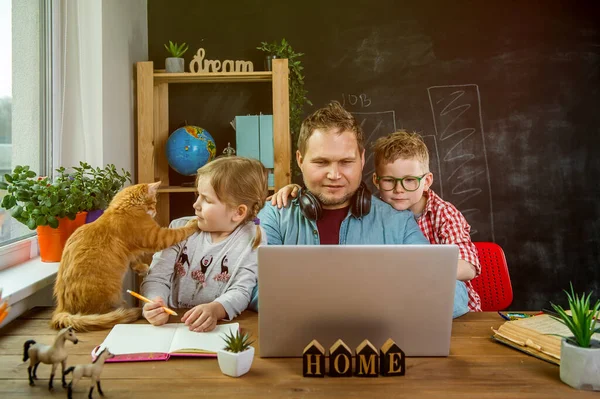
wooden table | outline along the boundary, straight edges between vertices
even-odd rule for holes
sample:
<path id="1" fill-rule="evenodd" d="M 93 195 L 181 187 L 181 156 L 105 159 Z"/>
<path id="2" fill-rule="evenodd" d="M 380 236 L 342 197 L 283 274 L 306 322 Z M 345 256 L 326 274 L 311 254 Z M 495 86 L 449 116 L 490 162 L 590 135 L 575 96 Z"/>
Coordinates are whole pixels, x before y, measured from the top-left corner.
<path id="1" fill-rule="evenodd" d="M 496 313 L 472 313 L 455 320 L 452 331 L 451 354 L 446 358 L 406 358 L 406 376 L 368 379 L 358 378 L 302 378 L 302 358 L 263 359 L 256 355 L 250 372 L 239 379 L 227 377 L 220 372 L 216 359 L 176 358 L 163 362 L 115 363 L 106 365 L 102 377 L 102 387 L 107 398 L 140 398 L 195 397 L 200 396 L 238 398 L 292 397 L 297 398 L 313 397 L 374 398 L 390 397 L 425 398 L 471 397 L 477 398 L 559 398 L 600 397 L 594 393 L 575 390 L 559 381 L 559 367 L 492 341 L 490 327 L 498 328 L 502 321 Z M 36 308 L 0 330 L 0 398 L 41 397 L 66 397 L 66 391 L 60 386 L 60 376 L 55 377 L 55 391 L 51 394 L 46 387 L 51 366 L 40 364 L 38 371 L 39 379 L 34 387 L 28 386 L 27 363 L 22 362 L 24 342 L 29 339 L 51 344 L 56 333 L 47 326 L 51 311 L 47 308 Z M 78 334 L 80 344 L 67 343 L 69 352 L 68 365 L 89 362 L 91 349 L 101 342 L 107 334 L 107 330 Z M 257 333 L 257 313 L 246 311 L 237 320 L 243 328 Z M 87 398 L 88 380 L 83 380 L 75 387 L 74 398 Z M 258 355 L 260 349 L 257 341 L 256 347 Z M 93 397 L 99 397 L 95 389 Z"/>

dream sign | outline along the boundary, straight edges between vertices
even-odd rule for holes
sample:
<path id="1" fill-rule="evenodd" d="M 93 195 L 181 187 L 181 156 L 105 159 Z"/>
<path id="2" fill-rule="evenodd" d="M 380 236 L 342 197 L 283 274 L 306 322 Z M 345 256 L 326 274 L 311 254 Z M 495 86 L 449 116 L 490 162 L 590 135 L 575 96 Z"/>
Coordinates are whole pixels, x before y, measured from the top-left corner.
<path id="1" fill-rule="evenodd" d="M 235 60 L 237 61 L 230 60 L 226 60 L 222 62 L 218 60 L 211 60 L 205 59 L 206 51 L 202 48 L 200 48 L 189 65 L 190 71 L 194 73 L 223 72 L 253 72 L 253 64 L 251 61 Z"/>

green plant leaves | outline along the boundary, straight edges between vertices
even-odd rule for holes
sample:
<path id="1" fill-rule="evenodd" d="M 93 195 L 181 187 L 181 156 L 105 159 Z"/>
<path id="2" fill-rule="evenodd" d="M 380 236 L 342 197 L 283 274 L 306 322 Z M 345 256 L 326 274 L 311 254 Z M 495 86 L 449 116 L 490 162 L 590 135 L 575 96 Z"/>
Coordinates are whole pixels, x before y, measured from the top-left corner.
<path id="1" fill-rule="evenodd" d="M 171 41 L 169 41 L 169 45 L 168 47 L 165 43 L 164 46 L 168 52 L 172 57 L 179 58 L 187 51 L 189 47 L 187 46 L 185 42 L 180 45 Z"/>
<path id="2" fill-rule="evenodd" d="M 584 293 L 580 296 L 575 293 L 572 283 L 570 284 L 571 292 L 565 290 L 572 315 L 568 315 L 564 309 L 559 305 L 551 304 L 554 310 L 558 313 L 559 317 L 553 317 L 557 320 L 566 325 L 573 334 L 574 338 L 570 342 L 575 341 L 576 345 L 586 348 L 590 346 L 592 335 L 600 329 L 596 328 L 596 316 L 600 308 L 600 299 L 590 308 L 591 292 L 587 295 Z"/>
<path id="3" fill-rule="evenodd" d="M 0 188 L 7 191 L 2 200 L 0 206 L 10 211 L 13 217 L 31 229 L 40 226 L 48 225 L 54 228 L 58 227 L 58 219 L 66 216 L 73 221 L 78 212 L 96 209 L 105 209 L 109 202 L 127 181 L 131 182 L 131 174 L 123 169 L 119 172 L 114 165 L 110 164 L 103 168 L 93 168 L 88 164 L 81 162 L 79 167 L 72 168 L 76 171 L 69 175 L 63 167 L 56 169 L 57 175 L 53 181 L 46 177 L 37 177 L 36 173 L 30 170 L 28 166 L 16 166 L 11 174 L 5 174 L 6 182 L 2 182 Z"/>
<path id="4" fill-rule="evenodd" d="M 247 333 L 241 334 L 239 330 L 235 334 L 231 333 L 226 334 L 223 338 L 226 344 L 224 350 L 226 350 L 233 353 L 237 353 L 242 352 L 248 349 L 248 347 L 255 341 L 249 341 L 250 335 Z"/>

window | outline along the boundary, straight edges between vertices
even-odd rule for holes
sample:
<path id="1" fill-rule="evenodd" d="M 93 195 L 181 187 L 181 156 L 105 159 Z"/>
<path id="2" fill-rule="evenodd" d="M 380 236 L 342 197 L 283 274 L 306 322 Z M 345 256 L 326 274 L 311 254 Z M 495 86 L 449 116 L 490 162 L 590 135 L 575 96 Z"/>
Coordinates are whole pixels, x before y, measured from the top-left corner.
<path id="1" fill-rule="evenodd" d="M 50 133 L 52 124 L 51 99 L 52 90 L 51 69 L 52 64 L 50 47 L 52 42 L 51 27 L 51 9 L 52 1 L 40 0 L 0 0 L 0 55 L 0 104 L 0 180 L 17 165 L 29 165 L 31 169 L 41 175 L 46 175 L 51 172 L 51 141 Z M 10 217 L 7 211 L 0 207 L 0 269 L 7 266 L 3 260 L 3 254 L 10 244 L 34 236 L 35 232 Z M 0 201 L 6 193 L 0 190 Z"/>

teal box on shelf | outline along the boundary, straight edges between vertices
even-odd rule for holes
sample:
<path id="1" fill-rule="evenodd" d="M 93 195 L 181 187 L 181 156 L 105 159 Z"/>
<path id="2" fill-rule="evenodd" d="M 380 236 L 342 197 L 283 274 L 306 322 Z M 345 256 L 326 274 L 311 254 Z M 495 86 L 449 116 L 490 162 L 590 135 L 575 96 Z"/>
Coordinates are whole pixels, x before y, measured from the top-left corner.
<path id="1" fill-rule="evenodd" d="M 274 186 L 274 177 L 272 169 L 274 168 L 274 154 L 273 131 L 273 115 L 250 115 L 248 116 L 235 116 L 236 136 L 236 151 L 237 155 L 260 160 L 267 169 L 270 169 L 268 179 L 269 188 Z"/>

